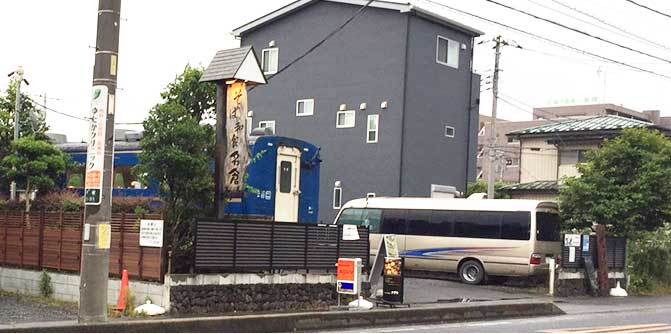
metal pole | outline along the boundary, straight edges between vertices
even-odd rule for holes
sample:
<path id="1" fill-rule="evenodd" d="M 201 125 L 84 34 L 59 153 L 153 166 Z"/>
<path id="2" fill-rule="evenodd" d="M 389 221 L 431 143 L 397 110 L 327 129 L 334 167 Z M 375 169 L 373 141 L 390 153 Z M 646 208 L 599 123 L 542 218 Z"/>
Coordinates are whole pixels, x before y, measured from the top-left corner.
<path id="1" fill-rule="evenodd" d="M 489 157 L 487 193 L 488 199 L 494 199 L 495 197 L 494 185 L 495 181 L 494 168 L 496 157 L 496 126 L 497 110 L 498 88 L 499 69 L 500 47 L 502 43 L 501 36 L 497 36 L 495 40 L 495 65 L 494 69 L 492 90 L 493 94 L 492 109 L 492 113 L 490 123 L 490 142 L 488 155 Z"/>
<path id="2" fill-rule="evenodd" d="M 220 220 L 224 219 L 224 215 L 226 203 L 226 190 L 224 185 L 226 175 L 225 166 L 225 158 L 227 153 L 226 132 L 226 121 L 227 85 L 223 81 L 217 83 L 216 106 L 216 132 L 215 155 L 215 175 L 214 179 L 215 183 L 215 199 L 216 217 Z"/>
<path id="3" fill-rule="evenodd" d="M 104 145 L 104 155 L 102 171 L 102 187 L 100 191 L 100 204 L 94 204 L 90 202 L 85 205 L 85 225 L 89 225 L 90 233 L 89 238 L 82 243 L 82 256 L 81 265 L 79 310 L 78 319 L 80 323 L 107 322 L 107 301 L 109 266 L 109 246 L 111 214 L 113 165 L 114 124 L 114 102 L 117 80 L 117 66 L 121 0 L 99 0 L 95 61 L 92 86 L 107 89 L 107 114 L 102 113 L 102 117 L 106 116 L 104 136 L 101 140 Z"/>
<path id="4" fill-rule="evenodd" d="M 24 71 L 20 65 L 16 72 L 18 80 L 17 81 L 15 101 L 15 108 L 14 131 L 14 141 L 18 140 L 20 136 L 20 124 L 21 98 L 21 85 L 24 79 L 23 77 Z M 12 180 L 10 187 L 10 200 L 13 201 L 17 200 L 16 193 L 16 182 Z M 15 167 L 12 168 L 15 169 Z"/>

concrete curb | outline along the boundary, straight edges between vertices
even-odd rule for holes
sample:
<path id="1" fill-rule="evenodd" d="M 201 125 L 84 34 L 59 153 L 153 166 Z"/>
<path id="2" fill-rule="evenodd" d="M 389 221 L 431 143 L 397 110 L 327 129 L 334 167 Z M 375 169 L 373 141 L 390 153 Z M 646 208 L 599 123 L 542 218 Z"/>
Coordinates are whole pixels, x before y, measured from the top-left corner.
<path id="1" fill-rule="evenodd" d="M 19 324 L 10 326 L 0 326 L 0 332 L 280 332 L 309 331 L 409 324 L 453 322 L 564 314 L 565 313 L 550 301 L 536 302 L 489 303 L 410 308 L 380 309 L 369 311 L 314 312 L 236 316 L 225 316 L 126 321 L 112 321 L 108 323 L 83 325 L 71 322 Z"/>

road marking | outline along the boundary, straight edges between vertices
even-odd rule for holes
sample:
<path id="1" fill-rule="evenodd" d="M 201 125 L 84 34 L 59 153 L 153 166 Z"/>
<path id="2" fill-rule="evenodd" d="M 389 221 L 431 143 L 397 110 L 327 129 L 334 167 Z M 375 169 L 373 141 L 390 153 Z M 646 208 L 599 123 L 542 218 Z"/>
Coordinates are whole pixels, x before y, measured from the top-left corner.
<path id="1" fill-rule="evenodd" d="M 626 333 L 649 332 L 665 331 L 671 328 L 668 323 L 658 323 L 656 324 L 646 324 L 628 325 L 612 326 L 590 327 L 572 328 L 556 329 L 544 330 L 541 332 L 554 333 L 570 332 L 593 333 L 600 333 L 621 332 Z"/>

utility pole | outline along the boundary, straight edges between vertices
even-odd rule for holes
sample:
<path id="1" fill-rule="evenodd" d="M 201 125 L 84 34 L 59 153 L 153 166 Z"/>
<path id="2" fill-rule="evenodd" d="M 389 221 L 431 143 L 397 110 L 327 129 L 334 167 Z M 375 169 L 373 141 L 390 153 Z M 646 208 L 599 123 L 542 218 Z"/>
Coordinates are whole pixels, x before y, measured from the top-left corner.
<path id="1" fill-rule="evenodd" d="M 496 153 L 496 142 L 497 138 L 496 133 L 497 106 L 498 94 L 499 67 L 500 51 L 501 45 L 507 45 L 506 41 L 502 40 L 500 35 L 493 40 L 496 44 L 495 47 L 495 64 L 493 76 L 492 89 L 493 98 L 492 103 L 492 114 L 490 122 L 490 131 L 488 159 L 488 171 L 487 194 L 487 199 L 494 199 L 495 197 L 494 185 L 495 181 L 495 162 L 497 158 Z"/>
<path id="2" fill-rule="evenodd" d="M 115 96 L 117 81 L 117 67 L 121 0 L 99 0 L 94 72 L 93 77 L 93 93 L 91 107 L 91 120 L 88 137 L 85 190 L 85 222 L 83 236 L 80 282 L 80 295 L 78 319 L 80 323 L 107 322 L 107 301 L 109 266 L 109 251 L 111 235 L 111 218 L 114 132 Z"/>
<path id="3" fill-rule="evenodd" d="M 9 76 L 17 75 L 17 82 L 15 100 L 15 108 L 14 131 L 14 141 L 18 140 L 20 136 L 20 124 L 21 98 L 21 86 L 24 81 L 28 86 L 28 82 L 23 78 L 24 72 L 22 66 L 19 66 L 17 70 L 9 74 Z M 12 180 L 10 187 L 10 200 L 13 201 L 17 200 L 16 193 L 16 182 Z"/>

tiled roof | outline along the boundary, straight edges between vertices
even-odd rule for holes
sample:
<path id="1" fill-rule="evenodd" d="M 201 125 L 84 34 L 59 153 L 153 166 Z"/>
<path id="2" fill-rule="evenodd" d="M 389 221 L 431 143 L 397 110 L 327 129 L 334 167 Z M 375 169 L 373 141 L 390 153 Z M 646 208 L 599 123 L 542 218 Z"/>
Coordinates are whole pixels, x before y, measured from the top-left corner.
<path id="1" fill-rule="evenodd" d="M 200 82 L 214 81 L 217 80 L 233 78 L 252 46 L 246 46 L 244 47 L 218 51 L 200 79 Z"/>
<path id="2" fill-rule="evenodd" d="M 521 183 L 509 185 L 502 187 L 501 190 L 506 191 L 558 191 L 559 187 L 557 181 L 534 181 L 536 182 Z"/>
<path id="3" fill-rule="evenodd" d="M 619 130 L 627 128 L 638 128 L 655 127 L 653 123 L 612 115 L 604 115 L 585 118 L 554 122 L 549 124 L 519 130 L 508 133 L 508 135 L 524 135 L 567 132 L 594 131 L 611 130 Z"/>

